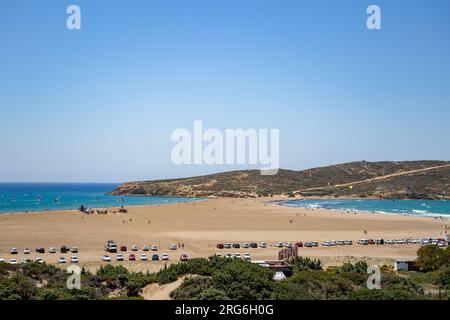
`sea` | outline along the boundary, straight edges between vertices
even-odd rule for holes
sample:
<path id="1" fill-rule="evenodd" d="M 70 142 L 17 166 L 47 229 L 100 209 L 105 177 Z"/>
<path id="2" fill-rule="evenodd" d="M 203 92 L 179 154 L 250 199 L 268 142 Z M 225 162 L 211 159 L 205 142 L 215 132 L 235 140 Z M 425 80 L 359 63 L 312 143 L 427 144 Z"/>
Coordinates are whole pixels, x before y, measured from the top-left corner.
<path id="1" fill-rule="evenodd" d="M 135 196 L 110 196 L 106 194 L 121 185 L 117 183 L 0 183 L 0 214 L 5 213 L 34 212 L 65 210 L 76 210 L 82 205 L 88 208 L 97 208 L 121 206 L 129 206 L 154 205 L 187 202 L 199 200 L 199 198 L 177 197 L 157 197 Z"/>
<path id="2" fill-rule="evenodd" d="M 446 200 L 417 200 L 383 199 L 313 199 L 301 200 L 295 199 L 297 200 L 275 201 L 275 203 L 280 205 L 298 207 L 316 209 L 320 208 L 333 210 L 372 213 L 391 214 L 410 215 L 436 217 L 445 217 L 450 218 L 450 201 Z"/>

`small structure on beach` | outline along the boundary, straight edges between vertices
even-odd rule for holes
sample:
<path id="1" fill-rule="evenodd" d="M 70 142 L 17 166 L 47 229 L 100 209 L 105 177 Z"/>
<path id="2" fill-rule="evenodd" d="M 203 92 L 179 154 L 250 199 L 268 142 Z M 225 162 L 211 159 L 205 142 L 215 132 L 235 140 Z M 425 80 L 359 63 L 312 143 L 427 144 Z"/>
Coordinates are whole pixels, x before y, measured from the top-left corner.
<path id="1" fill-rule="evenodd" d="M 262 260 L 260 261 L 252 261 L 252 263 L 255 263 L 263 267 L 269 268 L 272 272 L 273 271 L 275 275 L 277 272 L 281 272 L 286 276 L 291 276 L 292 274 L 292 265 L 288 264 L 286 261 L 280 260 Z"/>
<path id="2" fill-rule="evenodd" d="M 417 270 L 417 265 L 416 267 L 415 261 L 407 260 L 395 260 L 394 263 L 394 271 L 398 272 L 401 271 L 410 271 Z"/>

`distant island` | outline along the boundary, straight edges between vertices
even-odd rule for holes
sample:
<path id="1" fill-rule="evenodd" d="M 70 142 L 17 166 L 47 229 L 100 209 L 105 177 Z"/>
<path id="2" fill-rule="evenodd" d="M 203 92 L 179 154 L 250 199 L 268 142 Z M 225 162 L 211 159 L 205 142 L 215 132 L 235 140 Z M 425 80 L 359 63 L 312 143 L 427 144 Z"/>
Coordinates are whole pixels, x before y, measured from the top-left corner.
<path id="1" fill-rule="evenodd" d="M 393 162 L 389 161 L 377 162 L 360 161 L 298 171 L 280 169 L 276 175 L 270 176 L 261 175 L 259 170 L 246 170 L 226 172 L 188 178 L 131 182 L 124 183 L 108 194 L 113 195 L 177 196 L 202 197 L 234 197 L 238 198 L 261 197 L 318 197 L 383 198 L 410 199 L 426 199 L 439 200 L 450 199 L 450 161 L 409 161 Z"/>

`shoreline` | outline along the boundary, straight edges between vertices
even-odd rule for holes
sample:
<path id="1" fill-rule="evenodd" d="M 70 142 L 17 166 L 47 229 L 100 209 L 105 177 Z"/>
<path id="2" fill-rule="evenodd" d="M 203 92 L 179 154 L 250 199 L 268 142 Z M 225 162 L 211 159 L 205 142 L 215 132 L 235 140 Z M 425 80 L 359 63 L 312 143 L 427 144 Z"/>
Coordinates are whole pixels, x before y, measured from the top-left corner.
<path id="1" fill-rule="evenodd" d="M 429 212 L 425 213 L 402 212 L 376 211 L 364 210 L 360 209 L 344 208 L 329 208 L 319 207 L 315 208 L 309 207 L 304 206 L 292 205 L 286 203 L 287 201 L 310 200 L 315 200 L 319 201 L 324 200 L 338 200 L 342 199 L 347 200 L 379 200 L 375 198 L 367 199 L 369 198 L 341 198 L 319 198 L 315 197 L 313 198 L 300 198 L 288 200 L 285 199 L 268 201 L 270 204 L 279 206 L 283 207 L 298 208 L 310 210 L 326 210 L 331 212 L 344 213 L 353 213 L 358 214 L 358 213 L 374 215 L 402 216 L 409 217 L 416 217 L 437 219 L 446 220 L 450 220 L 450 214 L 433 213 Z M 395 201 L 414 201 L 418 199 L 398 199 Z M 449 201 L 447 200 L 423 200 L 426 201 Z"/>
<path id="2" fill-rule="evenodd" d="M 113 206 L 98 206 L 86 209 L 96 210 L 103 209 L 111 210 L 115 209 L 135 207 L 148 207 L 166 205 L 174 205 L 182 203 L 191 203 L 208 200 L 207 198 L 203 199 L 195 199 L 196 197 L 186 197 L 186 199 L 194 199 L 196 200 L 186 201 L 182 201 L 170 203 L 148 204 L 129 205 Z M 65 213 L 77 212 L 82 213 L 79 209 L 44 209 L 39 211 L 0 211 L 0 216 L 13 215 L 39 214 L 48 213 L 54 212 Z M 181 196 L 176 198 L 182 198 Z M 172 196 L 166 196 L 169 197 L 174 197 Z"/>

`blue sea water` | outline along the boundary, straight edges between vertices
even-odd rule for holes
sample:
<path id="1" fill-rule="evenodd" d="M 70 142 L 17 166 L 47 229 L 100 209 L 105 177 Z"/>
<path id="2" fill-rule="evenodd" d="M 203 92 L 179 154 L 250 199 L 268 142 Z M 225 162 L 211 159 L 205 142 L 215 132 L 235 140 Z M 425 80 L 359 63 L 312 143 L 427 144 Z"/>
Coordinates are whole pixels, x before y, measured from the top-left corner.
<path id="1" fill-rule="evenodd" d="M 290 206 L 309 208 L 319 208 L 336 210 L 357 211 L 375 213 L 400 214 L 430 216 L 446 216 L 450 218 L 450 201 L 442 200 L 412 200 L 364 199 L 310 199 L 306 200 L 295 200 L 279 201 L 275 203 Z"/>
<path id="2" fill-rule="evenodd" d="M 199 198 L 169 197 L 120 196 L 109 196 L 105 194 L 116 188 L 120 184 L 92 183 L 87 184 L 85 183 L 0 183 L 0 213 L 23 212 L 31 212 L 51 210 L 66 210 L 77 209 L 82 205 L 89 208 L 95 208 L 121 206 L 152 205 L 185 202 L 197 200 Z"/>

